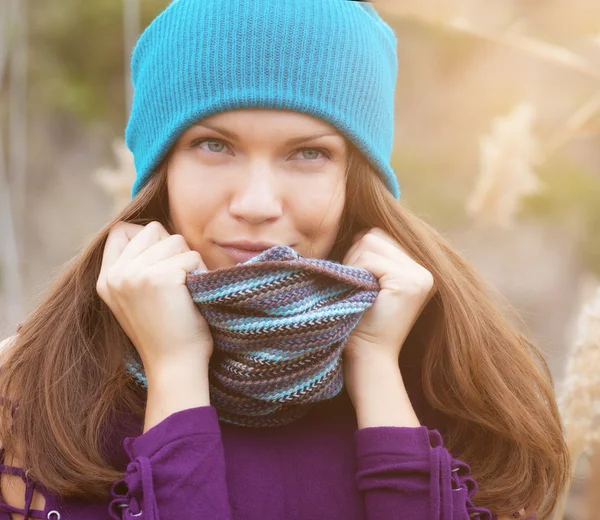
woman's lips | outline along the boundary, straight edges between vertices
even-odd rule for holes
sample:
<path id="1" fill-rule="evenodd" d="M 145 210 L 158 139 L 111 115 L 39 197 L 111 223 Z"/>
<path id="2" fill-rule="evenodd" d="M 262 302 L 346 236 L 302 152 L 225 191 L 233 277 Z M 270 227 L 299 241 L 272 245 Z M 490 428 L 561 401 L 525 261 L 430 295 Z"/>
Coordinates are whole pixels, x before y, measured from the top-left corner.
<path id="1" fill-rule="evenodd" d="M 265 250 L 247 250 L 226 246 L 218 246 L 231 258 L 237 262 L 244 262 L 252 258 L 261 254 Z"/>

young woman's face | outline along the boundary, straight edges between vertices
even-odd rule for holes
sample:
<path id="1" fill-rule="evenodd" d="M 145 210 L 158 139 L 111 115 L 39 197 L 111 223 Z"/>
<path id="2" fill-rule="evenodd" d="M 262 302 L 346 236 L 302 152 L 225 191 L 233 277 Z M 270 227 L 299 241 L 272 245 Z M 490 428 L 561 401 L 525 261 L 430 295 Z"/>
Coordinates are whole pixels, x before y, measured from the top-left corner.
<path id="1" fill-rule="evenodd" d="M 327 258 L 336 238 L 345 201 L 346 141 L 336 128 L 312 116 L 290 111 L 267 109 L 243 109 L 216 114 L 199 122 L 184 133 L 174 146 L 168 168 L 168 188 L 171 219 L 176 232 L 183 235 L 190 248 L 199 252 L 209 270 L 235 265 L 259 253 L 246 253 L 227 248 L 225 244 L 246 241 L 264 249 L 271 245 L 288 245 L 301 255 L 314 258 Z"/>

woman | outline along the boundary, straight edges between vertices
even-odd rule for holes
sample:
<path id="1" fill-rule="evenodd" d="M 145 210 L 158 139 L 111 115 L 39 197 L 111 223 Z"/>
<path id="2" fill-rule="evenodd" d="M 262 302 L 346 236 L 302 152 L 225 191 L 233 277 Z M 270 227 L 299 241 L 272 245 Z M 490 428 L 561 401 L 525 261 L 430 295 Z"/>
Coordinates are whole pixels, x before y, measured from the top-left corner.
<path id="1" fill-rule="evenodd" d="M 132 201 L 61 274 L 3 351 L 0 391 L 5 398 L 0 433 L 3 442 L 2 491 L 6 518 L 101 519 L 385 519 L 549 518 L 570 471 L 550 375 L 540 351 L 502 315 L 490 289 L 440 235 L 400 204 L 397 180 L 389 165 L 392 145 L 394 87 L 397 73 L 396 36 L 370 5 L 342 0 L 179 0 L 171 4 L 143 33 L 132 57 L 135 99 L 125 138 L 135 157 L 137 175 Z M 206 319 L 195 304 L 185 280 L 192 274 L 234 272 L 273 246 L 287 246 L 301 256 L 366 270 L 375 277 L 381 290 L 343 344 L 343 391 L 314 405 L 305 415 L 280 426 L 246 426 L 220 419 L 210 381 L 216 341 Z M 137 359 L 144 370 L 132 379 L 124 361 Z"/>

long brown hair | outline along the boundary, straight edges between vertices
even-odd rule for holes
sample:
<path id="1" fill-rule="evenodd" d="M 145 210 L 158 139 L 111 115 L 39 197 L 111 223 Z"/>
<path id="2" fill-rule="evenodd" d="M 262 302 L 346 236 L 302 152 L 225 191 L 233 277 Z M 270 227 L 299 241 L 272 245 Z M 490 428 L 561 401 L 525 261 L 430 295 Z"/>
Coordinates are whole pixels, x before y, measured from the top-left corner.
<path id="1" fill-rule="evenodd" d="M 377 226 L 398 240 L 414 259 L 434 274 L 438 291 L 416 322 L 401 352 L 400 363 L 410 394 L 421 398 L 430 412 L 430 427 L 440 428 L 449 451 L 469 464 L 479 487 L 474 502 L 498 514 L 507 514 L 526 506 L 542 520 L 550 515 L 569 475 L 569 460 L 553 390 L 551 375 L 539 349 L 499 309 L 509 307 L 498 295 L 448 243 L 442 236 L 393 197 L 361 154 L 351 144 L 347 172 L 347 201 L 332 257 L 340 258 L 349 247 L 354 231 Z M 107 462 L 104 449 L 108 429 L 125 413 L 144 419 L 145 394 L 133 384 L 124 369 L 123 359 L 136 353 L 133 346 L 95 289 L 105 242 L 110 229 L 118 220 L 142 224 L 158 219 L 171 232 L 167 196 L 167 163 L 166 159 L 134 200 L 93 238 L 90 244 L 67 265 L 24 322 L 4 355 L 0 372 L 0 395 L 15 405 L 2 407 L 0 433 L 6 452 L 16 454 L 28 474 L 47 489 L 63 497 L 107 498 L 111 484 L 123 474 Z M 511 317 L 520 323 L 517 313 L 511 310 Z"/>

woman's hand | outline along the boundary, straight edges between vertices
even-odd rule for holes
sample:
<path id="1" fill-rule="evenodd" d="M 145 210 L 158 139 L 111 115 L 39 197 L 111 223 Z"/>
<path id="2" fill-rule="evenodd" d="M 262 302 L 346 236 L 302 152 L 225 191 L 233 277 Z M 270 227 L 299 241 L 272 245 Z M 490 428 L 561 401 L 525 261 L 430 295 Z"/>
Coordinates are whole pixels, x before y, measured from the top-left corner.
<path id="1" fill-rule="evenodd" d="M 413 260 L 395 240 L 379 228 L 373 228 L 365 232 L 357 234 L 352 245 L 342 261 L 346 265 L 367 269 L 377 277 L 381 289 L 374 304 L 367 310 L 349 337 L 344 354 L 350 361 L 367 358 L 386 359 L 397 362 L 401 347 L 421 312 L 436 292 L 433 276 L 428 270 Z"/>
<path id="2" fill-rule="evenodd" d="M 353 245 L 343 259 L 344 264 L 367 269 L 377 277 L 381 288 L 375 302 L 365 313 L 350 335 L 344 350 L 344 383 L 356 411 L 358 427 L 397 426 L 416 427 L 420 425 L 405 388 L 398 363 L 399 353 L 406 338 L 424 307 L 435 293 L 435 286 L 432 274 L 413 260 L 397 242 L 380 229 L 375 228 L 355 236 Z"/>
<path id="3" fill-rule="evenodd" d="M 207 364 L 213 351 L 213 342 L 207 322 L 196 307 L 185 284 L 187 273 L 195 269 L 207 269 L 199 253 L 190 250 L 182 235 L 170 235 L 159 222 L 152 222 L 145 226 L 121 222 L 109 232 L 104 251 L 102 264 L 96 287 L 98 294 L 108 306 L 138 351 L 148 375 L 158 369 L 169 365 L 183 366 L 199 362 Z"/>

